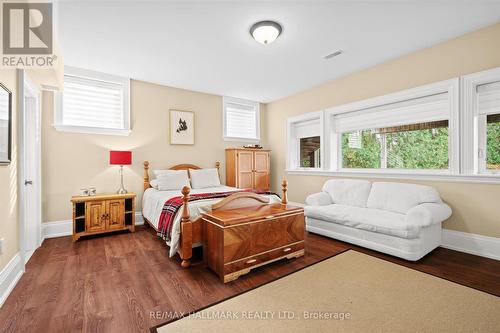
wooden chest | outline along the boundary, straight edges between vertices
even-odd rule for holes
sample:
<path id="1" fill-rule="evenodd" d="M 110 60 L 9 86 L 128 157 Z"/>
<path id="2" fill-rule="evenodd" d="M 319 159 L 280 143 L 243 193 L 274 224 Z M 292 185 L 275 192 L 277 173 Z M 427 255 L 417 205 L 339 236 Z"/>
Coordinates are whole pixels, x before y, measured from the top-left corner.
<path id="1" fill-rule="evenodd" d="M 249 273 L 251 269 L 285 258 L 289 259 L 302 256 L 304 252 L 304 229 L 305 229 L 303 208 L 294 206 L 277 203 L 272 204 L 219 211 L 203 214 L 204 240 L 204 255 L 209 268 L 216 272 L 224 283 L 237 279 L 241 275 Z"/>

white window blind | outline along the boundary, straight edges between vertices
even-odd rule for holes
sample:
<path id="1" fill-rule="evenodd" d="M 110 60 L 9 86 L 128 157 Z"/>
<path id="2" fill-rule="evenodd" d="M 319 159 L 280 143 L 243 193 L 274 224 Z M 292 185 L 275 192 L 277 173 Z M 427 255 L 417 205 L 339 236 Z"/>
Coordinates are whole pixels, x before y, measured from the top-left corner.
<path id="1" fill-rule="evenodd" d="M 496 114 L 500 113 L 500 82 L 494 82 L 492 83 L 484 84 L 477 87 L 477 111 L 479 115 L 485 115 Z"/>
<path id="2" fill-rule="evenodd" d="M 124 88 L 122 84 L 100 81 L 91 79 L 72 76 L 65 76 L 64 82 L 62 124 L 72 126 L 78 126 L 102 128 L 117 129 L 125 129 L 125 120 L 123 100 L 124 94 Z"/>
<path id="3" fill-rule="evenodd" d="M 259 109 L 259 104 L 256 102 L 247 101 L 226 97 L 224 99 L 224 137 L 227 139 L 238 139 L 259 141 L 260 137 L 259 118 L 260 120 Z"/>
<path id="4" fill-rule="evenodd" d="M 319 136 L 321 135 L 320 119 L 316 119 L 312 119 L 294 123 L 292 127 L 293 135 L 296 139 L 312 137 Z"/>
<path id="5" fill-rule="evenodd" d="M 54 118 L 54 126 L 57 130 L 81 133 L 116 135 L 128 135 L 130 131 L 130 113 L 129 109 L 130 79 L 123 77 L 66 66 L 64 76 L 64 86 L 62 91 L 56 94 L 56 102 Z"/>
<path id="6" fill-rule="evenodd" d="M 413 99 L 346 113 L 335 115 L 333 119 L 333 128 L 335 132 L 340 133 L 373 128 L 373 129 L 390 126 L 396 126 L 408 124 L 429 122 L 441 120 L 449 119 L 450 115 L 450 109 L 448 93 L 442 93 Z"/>

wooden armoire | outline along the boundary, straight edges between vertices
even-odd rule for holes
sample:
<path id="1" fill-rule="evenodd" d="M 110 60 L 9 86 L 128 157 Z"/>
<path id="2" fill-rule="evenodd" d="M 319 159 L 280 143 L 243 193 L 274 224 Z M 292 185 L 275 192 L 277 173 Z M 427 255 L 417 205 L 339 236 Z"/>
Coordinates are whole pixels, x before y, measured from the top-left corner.
<path id="1" fill-rule="evenodd" d="M 249 188 L 261 191 L 269 191 L 270 187 L 270 150 L 239 148 L 228 148 L 226 151 L 226 185 L 239 188 Z"/>

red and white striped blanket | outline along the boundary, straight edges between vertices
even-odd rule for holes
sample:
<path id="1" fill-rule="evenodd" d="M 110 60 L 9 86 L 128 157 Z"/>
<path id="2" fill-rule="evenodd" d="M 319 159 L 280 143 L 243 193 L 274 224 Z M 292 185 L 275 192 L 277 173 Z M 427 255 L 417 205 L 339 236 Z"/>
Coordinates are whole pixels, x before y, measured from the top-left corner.
<path id="1" fill-rule="evenodd" d="M 176 215 L 182 207 L 183 203 L 183 196 L 178 196 L 169 199 L 165 203 L 162 209 L 159 220 L 158 225 L 158 235 L 168 242 L 171 242 L 171 237 L 174 221 Z M 271 192 L 262 192 L 254 191 L 250 189 L 244 189 L 244 190 L 224 192 L 208 193 L 193 194 L 189 196 L 188 202 L 210 199 L 223 198 L 227 197 L 232 194 L 240 192 L 253 192 L 259 194 L 267 194 L 265 195 L 273 194 L 279 197 L 280 196 L 276 194 Z"/>

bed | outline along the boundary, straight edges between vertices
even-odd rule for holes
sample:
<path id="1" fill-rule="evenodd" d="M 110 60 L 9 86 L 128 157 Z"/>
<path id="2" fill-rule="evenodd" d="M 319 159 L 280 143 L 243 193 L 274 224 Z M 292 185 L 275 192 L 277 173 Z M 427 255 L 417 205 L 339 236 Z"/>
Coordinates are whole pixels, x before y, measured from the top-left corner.
<path id="1" fill-rule="evenodd" d="M 170 257 L 174 256 L 178 253 L 181 259 L 181 266 L 185 268 L 190 267 L 193 247 L 203 246 L 201 212 L 210 210 L 213 205 L 222 201 L 232 200 L 229 198 L 235 194 L 230 195 L 225 198 L 212 198 L 194 201 L 190 201 L 190 195 L 198 195 L 208 193 L 240 192 L 243 190 L 236 188 L 223 185 L 219 186 L 199 189 L 191 189 L 186 186 L 181 190 L 169 191 L 158 191 L 150 185 L 151 179 L 149 173 L 149 161 L 144 161 L 144 191 L 142 203 L 142 212 L 145 223 L 158 231 L 158 225 L 163 208 L 167 200 L 182 197 L 183 207 L 177 211 L 173 219 L 173 225 L 170 239 L 167 243 Z M 281 198 L 274 194 L 262 194 L 263 197 L 267 197 L 270 203 L 280 202 L 286 205 L 287 201 L 287 183 L 283 179 L 282 188 L 283 194 Z M 187 170 L 191 169 L 198 170 L 202 168 L 192 164 L 180 164 L 168 168 L 171 170 Z M 218 171 L 220 167 L 220 163 L 216 162 L 216 167 Z"/>

